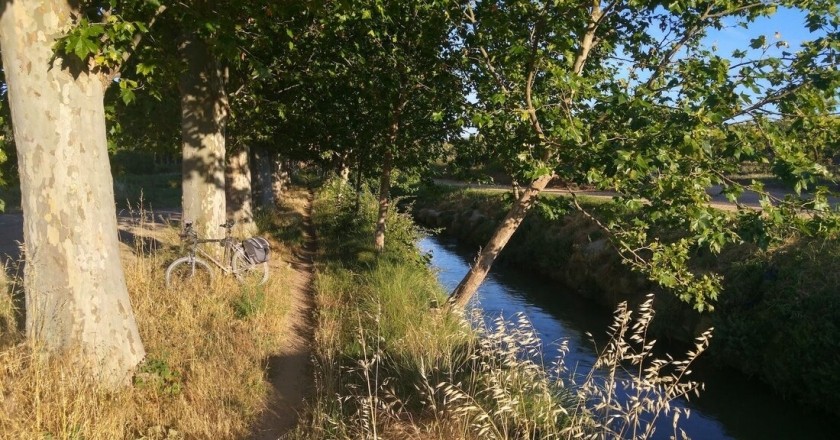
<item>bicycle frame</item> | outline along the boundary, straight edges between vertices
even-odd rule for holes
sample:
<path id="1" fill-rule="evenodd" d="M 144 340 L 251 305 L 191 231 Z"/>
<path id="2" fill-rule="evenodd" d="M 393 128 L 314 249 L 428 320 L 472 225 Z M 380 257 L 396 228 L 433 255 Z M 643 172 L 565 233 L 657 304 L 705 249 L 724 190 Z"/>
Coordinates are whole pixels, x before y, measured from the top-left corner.
<path id="1" fill-rule="evenodd" d="M 213 265 L 221 269 L 224 274 L 233 276 L 242 283 L 254 283 L 259 286 L 265 283 L 269 275 L 269 270 L 267 262 L 254 263 L 246 256 L 244 246 L 232 237 L 231 229 L 234 223 L 230 221 L 220 226 L 226 229 L 225 237 L 220 239 L 201 239 L 193 228 L 191 222 L 185 222 L 184 232 L 180 234 L 182 241 L 187 248 L 186 254 L 172 262 L 168 267 L 165 275 L 167 286 L 170 285 L 171 276 L 174 270 L 177 278 L 183 277 L 192 278 L 196 272 L 196 268 L 207 271 L 211 281 L 213 277 Z M 212 253 L 200 248 L 199 245 L 205 243 L 218 243 L 225 249 L 221 261 Z M 183 275 L 177 275 L 180 271 L 176 269 L 180 267 L 189 271 Z"/>
<path id="2" fill-rule="evenodd" d="M 196 253 L 209 260 L 218 267 L 226 274 L 233 274 L 233 258 L 235 253 L 242 248 L 233 238 L 231 234 L 231 229 L 233 224 L 230 222 L 220 226 L 226 228 L 226 233 L 225 238 L 217 239 L 199 239 L 196 232 L 192 228 L 191 222 L 186 224 L 185 232 L 181 235 L 182 239 L 188 241 L 189 250 L 187 256 L 192 259 L 196 258 Z M 211 255 L 197 246 L 204 243 L 222 243 L 224 248 L 223 262 L 219 261 Z"/>

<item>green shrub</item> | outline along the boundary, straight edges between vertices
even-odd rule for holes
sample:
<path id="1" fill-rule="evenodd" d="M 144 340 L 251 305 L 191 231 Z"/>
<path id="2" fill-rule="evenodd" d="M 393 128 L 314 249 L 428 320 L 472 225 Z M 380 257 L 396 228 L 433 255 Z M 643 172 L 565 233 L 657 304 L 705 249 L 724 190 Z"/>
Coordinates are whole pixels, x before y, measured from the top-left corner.
<path id="1" fill-rule="evenodd" d="M 795 395 L 812 405 L 816 404 L 835 414 L 840 414 L 840 346 L 840 296 L 837 289 L 840 284 L 840 274 L 836 269 L 836 263 L 840 257 L 840 242 L 801 239 L 772 252 L 754 255 L 746 260 L 735 264 L 727 270 L 725 290 L 714 317 L 719 337 L 715 345 L 715 352 L 747 373 L 759 376 L 786 395 Z"/>

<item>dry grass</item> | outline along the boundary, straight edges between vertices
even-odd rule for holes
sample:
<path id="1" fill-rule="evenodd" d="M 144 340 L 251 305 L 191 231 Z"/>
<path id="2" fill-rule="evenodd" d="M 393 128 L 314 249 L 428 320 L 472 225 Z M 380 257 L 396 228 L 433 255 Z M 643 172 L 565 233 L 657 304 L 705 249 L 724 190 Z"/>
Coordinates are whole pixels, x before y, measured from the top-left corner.
<path id="1" fill-rule="evenodd" d="M 521 315 L 513 324 L 498 319 L 490 326 L 479 316 L 473 319 L 480 341 L 479 348 L 470 359 L 471 378 L 458 384 L 442 383 L 436 387 L 444 396 L 453 419 L 466 427 L 466 432 L 478 438 L 507 439 L 566 439 L 577 438 L 600 439 L 646 439 L 662 434 L 656 430 L 667 425 L 669 438 L 689 438 L 680 428 L 680 420 L 688 417 L 689 411 L 675 404 L 675 400 L 697 395 L 703 385 L 690 380 L 690 366 L 708 346 L 711 335 L 711 329 L 699 337 L 694 347 L 681 359 L 657 357 L 653 352 L 655 341 L 647 338 L 647 331 L 653 315 L 652 295 L 636 310 L 630 310 L 624 302 L 616 310 L 613 323 L 609 329 L 610 340 L 601 351 L 593 368 L 583 376 L 570 375 L 563 362 L 563 355 L 569 350 L 565 343 L 561 347 L 561 356 L 554 361 L 553 371 L 544 370 L 539 339 L 530 323 Z"/>
<path id="2" fill-rule="evenodd" d="M 291 269 L 284 264 L 290 251 L 274 241 L 271 279 L 263 292 L 246 292 L 230 278 L 219 277 L 210 291 L 196 289 L 174 292 L 164 287 L 163 272 L 175 254 L 167 248 L 136 258 L 124 258 L 124 267 L 134 310 L 147 353 L 132 386 L 116 391 L 104 390 L 85 380 L 71 365 L 41 359 L 19 334 L 13 344 L 0 353 L 0 438 L 29 439 L 59 438 L 76 439 L 120 439 L 243 438 L 250 432 L 250 427 L 265 404 L 269 387 L 264 370 L 268 357 L 278 352 L 283 344 L 289 301 L 288 282 Z M 0 323 L 8 318 L 11 302 L 5 285 L 0 295 Z M 174 243 L 175 230 L 157 231 L 156 238 Z M 244 313 L 236 305 L 244 302 L 249 304 Z M 0 329 L 8 337 L 7 326 Z"/>

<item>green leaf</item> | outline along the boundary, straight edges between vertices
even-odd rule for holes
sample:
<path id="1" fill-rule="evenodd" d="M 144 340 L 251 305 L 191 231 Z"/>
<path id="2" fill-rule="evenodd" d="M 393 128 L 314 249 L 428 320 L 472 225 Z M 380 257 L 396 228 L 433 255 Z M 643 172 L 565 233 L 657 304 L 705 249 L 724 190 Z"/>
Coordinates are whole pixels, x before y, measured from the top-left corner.
<path id="1" fill-rule="evenodd" d="M 766 42 L 766 37 L 762 35 L 756 38 L 750 40 L 750 47 L 754 49 L 758 49 L 764 46 Z"/>

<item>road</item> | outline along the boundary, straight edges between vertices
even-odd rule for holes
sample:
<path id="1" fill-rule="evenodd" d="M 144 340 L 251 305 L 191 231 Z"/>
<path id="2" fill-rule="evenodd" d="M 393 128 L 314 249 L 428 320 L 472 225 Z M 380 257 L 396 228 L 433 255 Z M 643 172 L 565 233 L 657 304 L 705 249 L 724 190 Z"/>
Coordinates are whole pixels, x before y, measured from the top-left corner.
<path id="1" fill-rule="evenodd" d="M 117 216 L 121 249 L 124 254 L 133 255 L 135 249 L 152 249 L 160 246 L 166 241 L 164 235 L 168 229 L 168 225 L 175 224 L 180 224 L 180 210 L 170 209 L 162 209 L 152 213 L 146 212 L 140 213 L 124 210 L 117 211 Z M 6 269 L 7 273 L 15 272 L 19 269 L 16 263 L 20 260 L 21 248 L 23 241 L 23 217 L 21 213 L 10 213 L 0 215 L 0 262 Z"/>
<path id="2" fill-rule="evenodd" d="M 576 190 L 565 188 L 549 187 L 542 192 L 547 193 L 565 195 L 574 195 L 607 200 L 620 194 L 616 192 L 589 190 L 582 189 Z M 705 191 L 711 196 L 709 205 L 715 208 L 728 211 L 737 211 L 737 205 L 729 201 L 723 193 L 721 185 L 713 185 Z M 435 183 L 442 186 L 459 187 L 495 191 L 511 191 L 511 186 L 488 184 L 476 184 L 446 179 L 434 179 Z M 753 209 L 760 209 L 760 194 L 753 191 L 745 191 L 736 199 L 741 206 Z M 770 187 L 764 190 L 772 197 L 778 199 L 784 199 L 786 195 L 793 194 L 790 190 Z M 829 202 L 834 206 L 840 205 L 840 197 L 829 197 Z M 802 194 L 807 198 L 807 194 Z"/>

